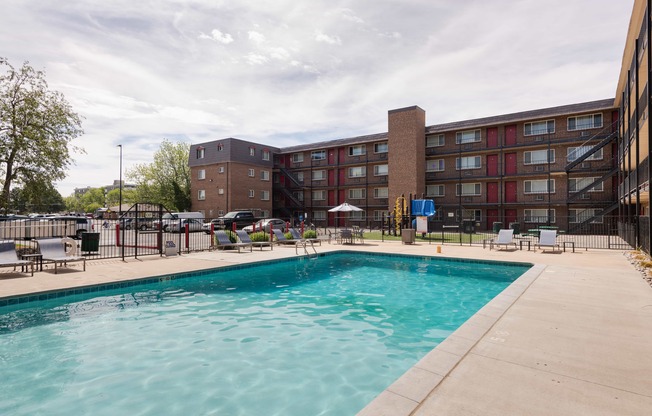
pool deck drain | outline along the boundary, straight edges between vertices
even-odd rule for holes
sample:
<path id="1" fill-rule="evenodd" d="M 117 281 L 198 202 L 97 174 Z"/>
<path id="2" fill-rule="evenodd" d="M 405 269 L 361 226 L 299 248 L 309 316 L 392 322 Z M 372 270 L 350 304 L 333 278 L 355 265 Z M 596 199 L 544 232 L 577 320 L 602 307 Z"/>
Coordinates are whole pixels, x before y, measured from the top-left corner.
<path id="1" fill-rule="evenodd" d="M 441 254 L 436 254 L 435 245 L 426 244 L 403 245 L 399 242 L 371 242 L 357 246 L 323 245 L 318 251 L 350 250 L 535 263 L 535 267 L 506 289 L 391 385 L 358 414 L 363 416 L 444 415 L 645 415 L 652 406 L 652 289 L 621 251 L 598 250 L 557 253 L 518 251 L 498 251 L 466 246 L 444 245 Z M 35 273 L 34 277 L 14 273 L 8 268 L 0 270 L 0 298 L 209 268 L 295 256 L 295 249 L 279 247 L 273 251 L 235 252 L 204 252 L 168 258 L 146 257 L 141 259 L 88 261 L 86 273 L 74 265 L 54 275 L 52 269 Z"/>

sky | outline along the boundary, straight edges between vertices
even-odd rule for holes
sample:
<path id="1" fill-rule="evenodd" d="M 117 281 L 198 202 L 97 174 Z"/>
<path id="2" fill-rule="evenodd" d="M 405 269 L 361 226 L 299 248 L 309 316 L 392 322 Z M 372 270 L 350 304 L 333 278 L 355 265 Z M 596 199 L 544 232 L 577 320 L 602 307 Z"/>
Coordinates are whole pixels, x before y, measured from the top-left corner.
<path id="1" fill-rule="evenodd" d="M 194 144 L 230 137 L 280 147 L 386 132 L 388 110 L 417 105 L 426 111 L 426 125 L 430 125 L 609 98 L 615 94 L 633 0 L 135 0 L 2 0 L 0 7 L 0 53 L 17 69 L 26 61 L 37 70 L 44 70 L 50 89 L 61 92 L 83 120 L 84 134 L 72 142 L 86 151 L 76 154 L 66 179 L 55 185 L 63 197 L 71 195 L 75 188 L 108 186 L 120 177 L 120 148 L 122 144 L 123 178 L 137 164 L 150 163 L 163 140 Z"/>

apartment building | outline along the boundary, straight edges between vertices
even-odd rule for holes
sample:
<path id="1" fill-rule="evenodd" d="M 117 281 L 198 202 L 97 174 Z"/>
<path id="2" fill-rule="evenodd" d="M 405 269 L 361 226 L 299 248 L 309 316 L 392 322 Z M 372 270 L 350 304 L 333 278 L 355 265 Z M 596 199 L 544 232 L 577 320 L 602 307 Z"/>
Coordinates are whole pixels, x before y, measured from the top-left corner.
<path id="1" fill-rule="evenodd" d="M 651 0 L 635 0 L 625 45 L 621 69 L 615 97 L 615 104 L 619 109 L 621 121 L 619 128 L 618 162 L 620 169 L 618 199 L 620 203 L 619 228 L 621 236 L 635 247 L 643 247 L 649 254 L 652 235 L 650 224 L 649 179 L 652 174 L 650 163 L 650 152 L 651 126 L 649 122 L 650 95 L 649 84 L 652 58 L 649 52 L 651 37 L 649 28 L 652 21 L 651 9 L 652 4 Z"/>
<path id="2" fill-rule="evenodd" d="M 189 165 L 191 172 L 192 209 L 203 213 L 206 218 L 214 218 L 223 215 L 227 212 L 237 210 L 253 210 L 256 216 L 269 217 L 272 211 L 272 189 L 273 155 L 279 153 L 277 148 L 232 138 L 225 139 L 192 145 L 190 150 Z"/>
<path id="3" fill-rule="evenodd" d="M 437 210 L 435 221 L 443 224 L 471 220 L 483 229 L 492 229 L 494 222 L 519 223 L 524 227 L 544 223 L 567 229 L 583 223 L 598 223 L 614 209 L 617 167 L 615 162 L 618 113 L 612 99 L 430 126 L 425 126 L 425 111 L 417 106 L 389 111 L 387 133 L 282 148 L 275 159 L 274 194 L 274 214 L 284 218 L 302 213 L 315 224 L 333 226 L 346 221 L 366 226 L 375 226 L 395 207 L 397 198 L 422 197 L 434 200 Z M 342 216 L 327 210 L 343 202 L 348 202 L 364 209 Z"/>

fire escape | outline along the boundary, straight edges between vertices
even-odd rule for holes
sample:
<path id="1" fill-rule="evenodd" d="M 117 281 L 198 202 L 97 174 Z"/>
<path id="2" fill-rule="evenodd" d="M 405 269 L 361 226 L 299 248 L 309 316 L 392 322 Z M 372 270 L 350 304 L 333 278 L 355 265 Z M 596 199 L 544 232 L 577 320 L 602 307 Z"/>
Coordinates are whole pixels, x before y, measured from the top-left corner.
<path id="1" fill-rule="evenodd" d="M 596 134 L 590 137 L 580 146 L 577 157 L 566 165 L 565 169 L 567 178 L 567 205 L 570 210 L 573 205 L 591 206 L 601 209 L 598 211 L 594 211 L 594 215 L 584 218 L 568 230 L 572 232 L 617 209 L 619 204 L 616 199 L 594 201 L 592 195 L 591 190 L 603 188 L 607 180 L 618 173 L 618 168 L 613 157 L 604 160 L 596 160 L 592 157 L 609 145 L 616 142 L 618 135 L 616 128 L 616 122 Z M 572 187 L 570 182 L 574 179 L 587 179 L 587 174 L 591 175 L 590 180 L 581 182 L 581 189 L 576 189 L 579 185 Z M 600 142 L 590 144 L 599 138 Z"/>
<path id="2" fill-rule="evenodd" d="M 286 168 L 280 166 L 279 171 L 286 179 L 285 184 L 278 183 L 274 185 L 275 190 L 279 191 L 285 198 L 286 203 L 284 207 L 280 208 L 280 217 L 285 217 L 287 218 L 292 217 L 294 211 L 305 211 L 304 203 L 295 197 L 292 190 L 297 190 L 297 188 L 303 192 L 304 184 L 298 180 L 292 172 Z"/>

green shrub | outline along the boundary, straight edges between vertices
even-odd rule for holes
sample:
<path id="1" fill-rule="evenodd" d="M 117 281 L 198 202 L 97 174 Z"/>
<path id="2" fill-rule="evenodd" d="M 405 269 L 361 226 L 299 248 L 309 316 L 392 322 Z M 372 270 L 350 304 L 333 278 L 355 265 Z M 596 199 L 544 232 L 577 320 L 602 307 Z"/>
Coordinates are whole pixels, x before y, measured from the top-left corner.
<path id="1" fill-rule="evenodd" d="M 310 239 L 318 238 L 317 237 L 317 232 L 314 230 L 305 230 L 303 234 L 303 238 Z"/>
<path id="2" fill-rule="evenodd" d="M 236 243 L 237 241 L 237 233 L 236 235 L 233 231 L 227 230 L 225 232 L 229 239 L 231 243 Z M 219 243 L 217 240 L 217 236 L 214 237 L 215 241 L 215 245 L 219 245 Z"/>
<path id="3" fill-rule="evenodd" d="M 284 234 L 285 238 L 288 240 L 292 240 L 293 238 L 292 234 L 289 232 L 288 232 Z"/>
<path id="4" fill-rule="evenodd" d="M 252 242 L 265 242 L 269 241 L 269 234 L 265 232 L 256 232 L 249 235 Z"/>

